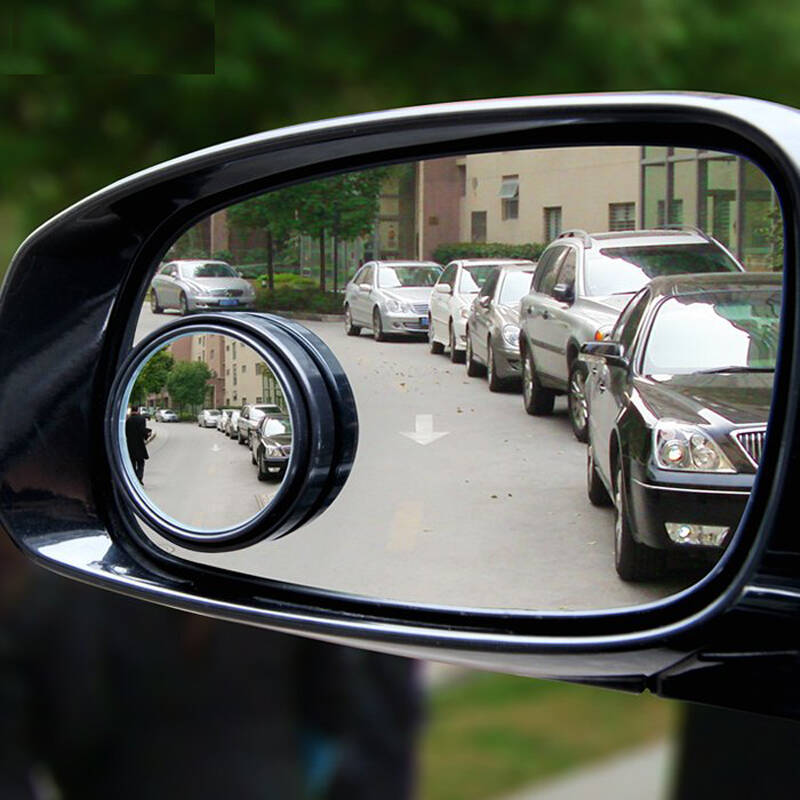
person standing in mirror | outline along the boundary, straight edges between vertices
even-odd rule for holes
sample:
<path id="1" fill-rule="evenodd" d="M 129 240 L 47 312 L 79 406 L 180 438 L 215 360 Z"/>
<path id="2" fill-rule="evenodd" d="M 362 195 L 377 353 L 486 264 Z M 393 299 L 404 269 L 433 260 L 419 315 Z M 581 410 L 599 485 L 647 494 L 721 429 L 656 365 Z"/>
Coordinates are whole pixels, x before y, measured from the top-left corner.
<path id="1" fill-rule="evenodd" d="M 144 463 L 149 457 L 146 444 L 152 431 L 147 427 L 145 418 L 135 407 L 130 412 L 125 423 L 125 433 L 129 456 L 135 473 L 139 480 L 143 485 Z"/>

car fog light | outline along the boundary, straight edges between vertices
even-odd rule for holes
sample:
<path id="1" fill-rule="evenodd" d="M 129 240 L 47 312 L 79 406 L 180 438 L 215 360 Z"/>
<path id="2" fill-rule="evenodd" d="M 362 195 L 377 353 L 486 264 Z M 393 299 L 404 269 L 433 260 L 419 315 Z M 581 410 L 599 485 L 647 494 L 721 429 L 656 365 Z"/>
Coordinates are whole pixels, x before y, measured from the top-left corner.
<path id="1" fill-rule="evenodd" d="M 723 544 L 731 528 L 724 526 L 703 525 L 699 524 L 666 522 L 665 527 L 670 540 L 678 544 L 715 546 L 719 547 Z"/>

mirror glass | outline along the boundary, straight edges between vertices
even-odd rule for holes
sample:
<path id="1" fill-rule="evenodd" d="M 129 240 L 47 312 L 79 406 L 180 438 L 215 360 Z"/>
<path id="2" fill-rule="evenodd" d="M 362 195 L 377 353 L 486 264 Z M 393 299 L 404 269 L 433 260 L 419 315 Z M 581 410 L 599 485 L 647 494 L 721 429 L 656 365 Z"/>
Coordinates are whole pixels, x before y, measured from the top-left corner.
<path id="1" fill-rule="evenodd" d="M 124 418 L 120 426 L 129 473 L 151 506 L 185 528 L 203 531 L 225 530 L 243 524 L 268 506 L 277 492 L 291 456 L 292 426 L 281 384 L 258 352 L 238 338 L 209 331 L 179 336 L 147 357 L 131 384 Z"/>
<path id="2" fill-rule="evenodd" d="M 768 417 L 780 323 L 783 222 L 776 193 L 759 167 L 736 155 L 700 149 L 630 146 L 556 148 L 468 154 L 344 174 L 255 197 L 214 214 L 177 239 L 157 267 L 139 319 L 138 337 L 195 310 L 249 309 L 295 317 L 325 341 L 345 368 L 358 402 L 361 440 L 353 472 L 339 497 L 323 515 L 293 535 L 235 552 L 209 555 L 180 550 L 153 536 L 169 552 L 253 575 L 402 602 L 539 611 L 571 611 L 640 605 L 692 586 L 717 562 L 735 532 L 757 470 Z M 229 469 L 196 477 L 188 458 L 180 484 L 195 490 L 203 525 L 244 516 Z M 263 490 L 247 449 L 233 444 L 231 456 L 248 475 L 250 497 Z M 204 447 L 232 448 L 224 432 L 201 429 L 192 420 L 159 430 L 193 426 Z M 241 393 L 211 405 L 242 409 Z"/>

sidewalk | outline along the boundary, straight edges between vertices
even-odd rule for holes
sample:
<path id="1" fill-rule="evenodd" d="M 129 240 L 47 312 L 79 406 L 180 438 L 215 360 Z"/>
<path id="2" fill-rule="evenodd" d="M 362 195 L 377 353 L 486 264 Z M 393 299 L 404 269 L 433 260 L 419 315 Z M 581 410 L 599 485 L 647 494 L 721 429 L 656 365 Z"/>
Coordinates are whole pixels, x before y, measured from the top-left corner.
<path id="1" fill-rule="evenodd" d="M 533 788 L 506 796 L 502 800 L 667 800 L 672 772 L 673 746 L 672 740 L 662 740 L 624 753 L 580 770 L 571 772 L 566 777 L 543 782 Z"/>

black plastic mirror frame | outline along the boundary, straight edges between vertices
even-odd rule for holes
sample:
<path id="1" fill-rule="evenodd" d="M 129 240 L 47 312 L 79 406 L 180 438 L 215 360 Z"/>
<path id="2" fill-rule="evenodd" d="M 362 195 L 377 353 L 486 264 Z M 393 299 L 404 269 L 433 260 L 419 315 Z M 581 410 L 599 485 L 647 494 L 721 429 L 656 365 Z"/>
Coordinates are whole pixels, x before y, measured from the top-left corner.
<path id="1" fill-rule="evenodd" d="M 698 631 L 736 604 L 794 607 L 800 597 L 782 577 L 787 563 L 757 577 L 755 573 L 766 547 L 792 549 L 788 534 L 780 530 L 780 519 L 788 519 L 788 488 L 798 477 L 789 454 L 798 447 L 798 392 L 791 392 L 797 373 L 797 210 L 800 206 L 800 147 L 792 139 L 800 117 L 796 110 L 742 98 L 667 93 L 500 100 L 407 110 L 307 125 L 241 140 L 171 162 L 115 184 L 56 217 L 29 238 L 16 255 L 0 304 L 0 325 L 19 337 L 0 351 L 0 369 L 8 378 L 0 412 L 17 419 L 21 411 L 42 409 L 46 397 L 37 394 L 21 406 L 13 398 L 24 379 L 26 357 L 58 364 L 58 337 L 81 354 L 65 361 L 46 391 L 65 378 L 58 396 L 65 402 L 52 424 L 78 425 L 59 445 L 62 454 L 82 434 L 90 444 L 75 459 L 82 508 L 67 523 L 57 514 L 67 496 L 47 468 L 38 480 L 51 487 L 52 498 L 37 504 L 23 467 L 42 460 L 41 448 L 26 449 L 19 433 L 6 432 L 0 440 L 0 456 L 8 466 L 2 485 L 2 522 L 26 552 L 49 567 L 110 588 L 188 609 L 343 641 L 365 640 L 395 652 L 423 655 L 431 647 L 463 652 L 460 660 L 540 674 L 640 678 L 674 664 L 699 647 Z M 771 422 L 759 478 L 733 546 L 719 563 L 697 586 L 650 606 L 594 613 L 505 614 L 494 610 L 428 608 L 373 601 L 243 578 L 171 559 L 147 547 L 119 521 L 126 513 L 105 470 L 105 447 L 82 419 L 103 402 L 134 334 L 131 310 L 140 305 L 151 273 L 167 246 L 183 231 L 213 211 L 272 188 L 349 169 L 470 152 L 572 144 L 638 144 L 642 143 L 722 149 L 750 158 L 768 175 L 781 199 L 784 215 L 786 269 L 782 342 Z M 79 267 L 95 282 L 80 287 L 49 285 L 57 273 L 67 276 Z M 105 555 L 89 564 L 78 546 L 88 538 L 107 543 Z M 42 296 L 53 299 L 31 328 L 24 318 L 34 299 L 41 305 Z M 54 314 L 48 328 L 45 320 L 74 299 L 79 318 Z M 514 653 L 540 654 L 522 670 Z M 581 664 L 564 660 L 568 653 L 583 653 Z"/>

